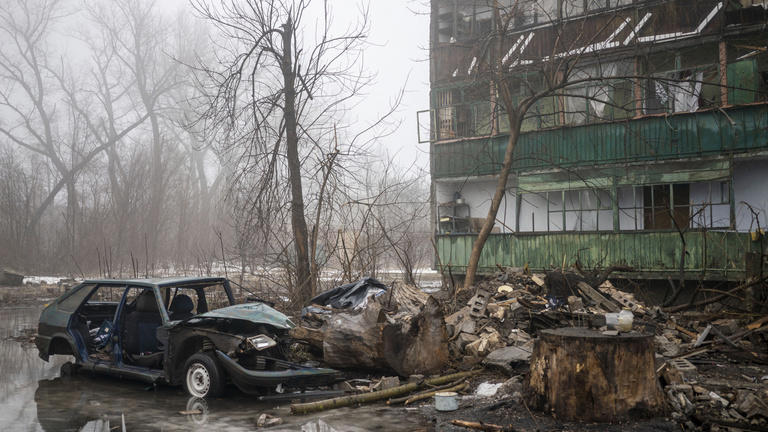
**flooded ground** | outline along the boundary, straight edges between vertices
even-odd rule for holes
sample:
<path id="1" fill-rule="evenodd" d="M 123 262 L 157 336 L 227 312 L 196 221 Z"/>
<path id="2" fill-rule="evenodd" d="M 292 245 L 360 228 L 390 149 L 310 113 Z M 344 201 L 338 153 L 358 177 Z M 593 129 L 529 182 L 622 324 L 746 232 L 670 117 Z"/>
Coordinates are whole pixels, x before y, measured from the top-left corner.
<path id="1" fill-rule="evenodd" d="M 425 430 L 423 418 L 418 412 L 387 408 L 381 405 L 333 410 L 311 416 L 290 416 L 287 402 L 278 405 L 259 402 L 230 388 L 228 397 L 209 401 L 190 399 L 181 388 L 167 387 L 152 388 L 140 383 L 87 374 L 67 378 L 59 376 L 60 366 L 69 359 L 55 355 L 48 364 L 40 359 L 33 344 L 24 341 L 30 330 L 36 328 L 41 307 L 0 308 L 0 431 L 98 431 L 119 430 L 124 418 L 127 431 L 225 430 L 229 431 L 254 430 L 259 414 L 266 413 L 281 417 L 285 423 L 268 430 L 273 431 L 302 431 L 311 432 L 404 431 Z M 186 410 L 193 414 L 183 414 Z"/>

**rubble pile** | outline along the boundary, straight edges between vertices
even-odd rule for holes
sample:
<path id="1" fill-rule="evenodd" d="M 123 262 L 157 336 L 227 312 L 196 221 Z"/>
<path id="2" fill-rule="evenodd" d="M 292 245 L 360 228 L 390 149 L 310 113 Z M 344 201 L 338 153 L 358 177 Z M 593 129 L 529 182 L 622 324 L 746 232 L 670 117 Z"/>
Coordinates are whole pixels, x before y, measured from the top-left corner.
<path id="1" fill-rule="evenodd" d="M 597 335 L 607 348 L 617 338 L 650 344 L 647 357 L 639 356 L 633 359 L 654 358 L 654 364 L 648 366 L 649 376 L 657 375 L 660 392 L 648 391 L 664 408 L 662 412 L 683 430 L 768 430 L 768 315 L 732 313 L 721 307 L 712 307 L 710 312 L 693 312 L 677 306 L 664 309 L 658 306 L 649 307 L 632 295 L 613 286 L 605 273 L 599 276 L 585 274 L 577 269 L 534 274 L 520 269 L 503 269 L 493 278 L 480 282 L 474 291 L 466 290 L 455 293 L 454 301 L 439 302 L 414 288 L 405 286 L 391 289 L 375 281 L 365 280 L 339 289 L 337 294 L 356 299 L 350 305 L 334 305 L 316 300 L 305 311 L 301 326 L 292 330 L 292 335 L 309 343 L 321 351 L 325 362 L 342 368 L 387 369 L 408 380 L 402 382 L 395 377 L 384 377 L 377 382 L 346 381 L 340 390 L 350 395 L 306 405 L 292 405 L 293 412 L 307 412 L 386 399 L 389 405 L 428 401 L 438 392 L 464 393 L 460 406 L 466 407 L 483 398 L 500 404 L 522 400 L 524 375 L 530 377 L 535 355 L 534 342 L 557 329 L 572 328 L 578 333 Z M 488 382 L 479 386 L 469 378 L 483 371 L 501 371 L 509 378 L 506 384 Z M 424 353 L 444 352 L 446 359 L 439 362 L 440 367 L 424 367 L 431 358 Z M 364 359 L 379 361 L 374 365 L 361 364 Z M 442 376 L 430 375 L 438 371 L 455 373 Z M 630 362 L 629 357 L 615 356 L 618 361 Z M 597 371 L 591 375 L 599 378 L 604 376 Z"/>
<path id="2" fill-rule="evenodd" d="M 479 363 L 502 371 L 510 376 L 526 373 L 538 330 L 563 327 L 585 327 L 599 330 L 608 335 L 620 333 L 605 320 L 629 310 L 633 319 L 632 330 L 653 334 L 656 348 L 656 367 L 672 418 L 685 429 L 710 428 L 741 428 L 747 430 L 766 430 L 768 422 L 768 318 L 747 314 L 688 312 L 667 313 L 661 307 L 647 307 L 630 294 L 615 288 L 609 281 L 572 272 L 553 271 L 546 274 L 529 274 L 513 269 L 504 269 L 493 279 L 480 283 L 473 297 L 457 311 L 445 317 L 450 351 L 457 368 L 468 369 Z"/>

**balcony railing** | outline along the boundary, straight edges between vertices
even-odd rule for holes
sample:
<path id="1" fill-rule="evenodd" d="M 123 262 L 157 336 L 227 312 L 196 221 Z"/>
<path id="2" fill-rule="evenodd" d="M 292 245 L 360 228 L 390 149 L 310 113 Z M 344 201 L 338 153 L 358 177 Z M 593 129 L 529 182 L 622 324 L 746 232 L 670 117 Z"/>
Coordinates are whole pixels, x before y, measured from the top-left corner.
<path id="1" fill-rule="evenodd" d="M 515 150 L 515 170 L 549 169 L 563 167 L 594 166 L 609 163 L 624 163 L 665 160 L 744 152 L 758 150 L 768 150 L 768 103 L 669 115 L 658 115 L 613 122 L 539 130 L 521 134 Z M 455 138 L 468 137 L 444 142 L 436 142 L 432 147 L 432 175 L 436 178 L 495 174 L 499 171 L 508 139 L 506 134 L 469 138 L 469 131 L 478 130 L 477 121 L 464 127 L 444 128 L 456 134 Z M 434 133 L 437 138 L 447 139 L 439 130 Z"/>
<path id="2" fill-rule="evenodd" d="M 578 259 L 585 268 L 605 268 L 612 265 L 631 266 L 634 270 L 633 276 L 655 277 L 678 276 L 680 271 L 680 257 L 682 246 L 678 232 L 668 232 L 590 233 L 538 233 L 490 234 L 480 259 L 479 268 L 481 272 L 493 272 L 498 269 L 497 265 L 521 267 L 526 265 L 533 270 L 539 271 L 561 267 L 564 260 L 571 263 Z M 729 231 L 697 231 L 686 233 L 686 257 L 683 270 L 687 278 L 695 278 L 736 280 L 745 276 L 745 253 L 752 251 L 760 243 L 751 242 L 749 234 Z M 443 267 L 451 266 L 453 273 L 460 273 L 466 269 L 476 234 L 437 235 L 436 249 Z"/>

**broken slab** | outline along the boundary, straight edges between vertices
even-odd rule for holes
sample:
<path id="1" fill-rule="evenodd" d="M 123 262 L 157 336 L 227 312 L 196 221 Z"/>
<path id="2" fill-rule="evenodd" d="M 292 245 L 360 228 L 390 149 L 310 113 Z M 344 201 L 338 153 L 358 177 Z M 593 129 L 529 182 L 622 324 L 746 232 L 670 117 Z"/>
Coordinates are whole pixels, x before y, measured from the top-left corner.
<path id="1" fill-rule="evenodd" d="M 526 363 L 530 360 L 531 352 L 519 347 L 511 346 L 504 347 L 494 350 L 484 359 L 483 364 L 492 367 L 496 367 L 508 374 L 512 375 L 516 366 Z"/>
<path id="2" fill-rule="evenodd" d="M 608 299 L 595 289 L 585 282 L 579 282 L 577 285 L 578 289 L 586 296 L 594 302 L 600 307 L 610 312 L 617 313 L 621 310 L 619 307 Z"/>
<path id="3" fill-rule="evenodd" d="M 463 352 L 467 345 L 476 341 L 480 338 L 476 335 L 468 333 L 460 333 L 454 342 Z"/>
<path id="4" fill-rule="evenodd" d="M 502 387 L 503 383 L 496 383 L 484 382 L 479 385 L 475 391 L 475 396 L 484 397 L 490 397 L 495 396 L 500 388 Z"/>
<path id="5" fill-rule="evenodd" d="M 484 316 L 488 302 L 490 297 L 490 293 L 482 289 L 479 289 L 476 294 L 472 297 L 468 303 L 470 310 L 469 315 L 474 318 L 480 318 Z"/>

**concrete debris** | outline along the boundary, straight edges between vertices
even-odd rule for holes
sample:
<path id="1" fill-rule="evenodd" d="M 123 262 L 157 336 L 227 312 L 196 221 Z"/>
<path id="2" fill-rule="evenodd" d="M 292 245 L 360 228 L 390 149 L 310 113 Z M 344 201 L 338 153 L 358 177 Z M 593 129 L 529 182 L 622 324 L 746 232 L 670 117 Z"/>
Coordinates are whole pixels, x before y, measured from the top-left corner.
<path id="1" fill-rule="evenodd" d="M 498 368 L 509 375 L 512 375 L 522 365 L 524 370 L 531 357 L 531 351 L 520 347 L 508 346 L 491 351 L 483 362 L 486 366 Z"/>
<path id="2" fill-rule="evenodd" d="M 486 310 L 487 305 L 490 297 L 490 293 L 483 289 L 479 289 L 475 295 L 468 303 L 470 310 L 470 316 L 474 318 L 478 318 L 483 316 Z"/>
<path id="3" fill-rule="evenodd" d="M 484 382 L 479 385 L 475 391 L 475 396 L 482 397 L 491 397 L 497 394 L 498 390 L 502 387 L 503 383 L 494 383 Z"/>
<path id="4" fill-rule="evenodd" d="M 267 428 L 279 425 L 283 423 L 283 419 L 269 414 L 263 413 L 256 419 L 256 427 L 261 428 Z"/>
<path id="5" fill-rule="evenodd" d="M 624 331 L 606 328 L 606 314 L 630 310 L 635 318 L 630 332 L 653 333 L 656 350 L 656 370 L 670 409 L 670 416 L 684 430 L 700 430 L 704 424 L 712 430 L 741 427 L 760 431 L 768 427 L 768 337 L 768 317 L 729 313 L 723 308 L 711 308 L 716 312 L 691 312 L 681 309 L 671 313 L 659 306 L 648 307 L 633 294 L 618 288 L 608 281 L 571 271 L 551 271 L 544 275 L 529 275 L 518 269 L 505 268 L 496 277 L 479 282 L 478 292 L 466 306 L 447 317 L 451 352 L 456 362 L 466 368 L 478 363 L 514 376 L 527 372 L 534 340 L 540 330 L 564 327 L 588 327 L 618 338 Z M 514 378 L 498 388 L 493 398 L 511 397 L 515 393 L 522 399 L 522 384 Z M 486 382 L 474 394 L 486 394 Z"/>
<path id="6" fill-rule="evenodd" d="M 382 377 L 379 382 L 375 384 L 371 389 L 375 391 L 381 390 L 385 390 L 399 386 L 401 384 L 399 377 L 395 376 L 389 376 L 387 377 Z"/>
<path id="7" fill-rule="evenodd" d="M 483 357 L 495 349 L 504 345 L 501 335 L 495 329 L 491 328 L 486 330 L 480 335 L 478 339 L 468 344 L 465 348 L 466 353 L 478 357 Z"/>

